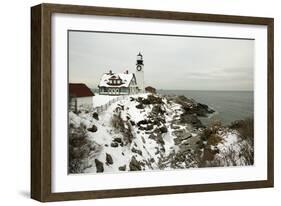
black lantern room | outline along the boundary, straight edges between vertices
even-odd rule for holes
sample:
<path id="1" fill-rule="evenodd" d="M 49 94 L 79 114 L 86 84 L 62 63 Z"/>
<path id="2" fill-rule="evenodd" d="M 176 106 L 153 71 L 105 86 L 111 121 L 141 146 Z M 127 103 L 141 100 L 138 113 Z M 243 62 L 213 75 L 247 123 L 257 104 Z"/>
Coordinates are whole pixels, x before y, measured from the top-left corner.
<path id="1" fill-rule="evenodd" d="M 137 65 L 143 65 L 143 57 L 141 53 L 139 51 L 139 54 L 137 56 Z"/>

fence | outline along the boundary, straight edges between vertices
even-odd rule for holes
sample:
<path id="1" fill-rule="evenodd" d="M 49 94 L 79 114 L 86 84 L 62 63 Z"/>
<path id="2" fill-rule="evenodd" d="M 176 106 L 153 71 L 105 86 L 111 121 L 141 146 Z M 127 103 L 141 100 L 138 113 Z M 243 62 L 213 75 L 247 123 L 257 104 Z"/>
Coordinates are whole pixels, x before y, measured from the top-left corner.
<path id="1" fill-rule="evenodd" d="M 98 114 L 105 111 L 114 103 L 118 101 L 123 100 L 129 96 L 127 95 L 121 95 L 123 96 L 119 96 L 112 99 L 105 104 L 102 105 L 97 107 L 93 108 L 93 111 L 98 113 Z"/>

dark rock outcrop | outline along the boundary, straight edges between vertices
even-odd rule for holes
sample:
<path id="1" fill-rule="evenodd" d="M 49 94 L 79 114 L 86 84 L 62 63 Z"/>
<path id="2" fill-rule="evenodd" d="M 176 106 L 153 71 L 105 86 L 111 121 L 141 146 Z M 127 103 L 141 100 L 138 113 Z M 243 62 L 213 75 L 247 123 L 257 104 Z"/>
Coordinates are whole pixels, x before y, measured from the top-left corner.
<path id="1" fill-rule="evenodd" d="M 97 174 L 98 173 L 100 173 L 104 172 L 104 170 L 103 163 L 97 159 L 95 159 L 95 163 L 97 171 L 96 169 Z"/>
<path id="2" fill-rule="evenodd" d="M 184 113 L 182 114 L 181 114 L 180 118 L 180 122 L 183 123 L 191 124 L 192 126 L 196 128 L 200 128 L 204 127 L 204 126 L 200 120 L 198 118 L 196 114 L 192 114 Z"/>
<path id="3" fill-rule="evenodd" d="M 99 116 L 97 112 L 94 112 L 92 115 L 92 116 L 94 119 L 99 120 Z"/>
<path id="4" fill-rule="evenodd" d="M 91 132 L 96 132 L 98 130 L 96 126 L 94 125 L 91 126 L 93 127 L 86 129 Z"/>
<path id="5" fill-rule="evenodd" d="M 151 112 L 154 114 L 159 115 L 157 114 L 161 114 L 161 115 L 165 113 L 165 110 L 163 110 L 160 104 L 156 104 L 158 105 L 154 105 Z"/>
<path id="6" fill-rule="evenodd" d="M 111 155 L 107 153 L 106 154 L 106 163 L 111 164 L 113 164 L 113 160 Z"/>
<path id="7" fill-rule="evenodd" d="M 163 126 L 159 128 L 160 132 L 163 133 L 167 133 L 168 131 L 167 127 L 165 126 Z"/>
<path id="8" fill-rule="evenodd" d="M 141 103 L 135 106 L 137 107 L 135 108 L 140 109 L 144 109 L 144 105 Z"/>
<path id="9" fill-rule="evenodd" d="M 149 138 L 154 140 L 159 144 L 164 145 L 165 143 L 162 137 L 161 133 L 153 133 L 149 135 Z"/>
<path id="10" fill-rule="evenodd" d="M 120 166 L 118 169 L 121 171 L 125 171 L 126 169 L 126 165 L 122 165 L 124 166 Z"/>
<path id="11" fill-rule="evenodd" d="M 129 165 L 130 171 L 138 171 L 142 170 L 141 165 L 142 164 L 138 161 L 137 161 L 135 157 L 133 156 L 131 160 Z"/>
<path id="12" fill-rule="evenodd" d="M 130 124 L 133 126 L 135 126 L 136 125 L 134 121 L 132 120 L 130 120 Z"/>
<path id="13" fill-rule="evenodd" d="M 118 143 L 116 142 L 112 142 L 111 145 L 111 147 L 118 147 Z"/>
<path id="14" fill-rule="evenodd" d="M 115 138 L 114 137 L 113 142 L 122 143 L 122 139 L 120 138 Z"/>
<path id="15" fill-rule="evenodd" d="M 147 131 L 152 130 L 154 126 L 152 125 L 154 124 L 148 124 L 144 126 L 139 126 L 139 129 L 142 130 L 146 130 Z"/>
<path id="16" fill-rule="evenodd" d="M 142 104 L 146 105 L 151 104 L 163 104 L 162 98 L 158 96 L 154 95 L 148 95 L 147 98 L 143 98 L 141 97 L 137 98 L 137 101 Z"/>
<path id="17" fill-rule="evenodd" d="M 142 151 L 137 149 L 133 147 L 131 150 L 131 151 L 140 155 L 141 157 L 142 155 Z"/>
<path id="18" fill-rule="evenodd" d="M 181 105 L 184 111 L 185 112 L 181 115 L 181 119 L 182 123 L 187 123 L 192 124 L 195 128 L 203 127 L 202 123 L 201 122 L 198 118 L 199 117 L 207 117 L 209 113 L 210 114 L 215 112 L 214 110 L 208 107 L 208 105 L 200 103 L 198 103 L 192 99 L 189 99 L 184 96 L 174 96 L 176 97 L 171 98 L 173 97 L 169 98 L 173 100 L 177 103 Z"/>
<path id="19" fill-rule="evenodd" d="M 151 124 L 153 122 L 150 120 L 140 120 L 137 124 L 137 126 L 139 126 L 147 124 Z"/>

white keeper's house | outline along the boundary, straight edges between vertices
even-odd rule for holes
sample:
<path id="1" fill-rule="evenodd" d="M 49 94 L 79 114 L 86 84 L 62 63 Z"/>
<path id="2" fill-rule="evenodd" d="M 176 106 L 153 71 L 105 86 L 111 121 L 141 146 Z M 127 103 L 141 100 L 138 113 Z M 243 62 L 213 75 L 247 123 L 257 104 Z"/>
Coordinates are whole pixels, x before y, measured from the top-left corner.
<path id="1" fill-rule="evenodd" d="M 141 53 L 140 52 L 137 56 L 136 71 L 135 73 L 129 73 L 128 70 L 123 73 L 115 73 L 110 70 L 108 73 L 104 73 L 101 78 L 100 82 L 98 86 L 100 95 L 124 95 L 133 94 L 141 92 L 144 92 L 144 84 L 143 57 Z"/>

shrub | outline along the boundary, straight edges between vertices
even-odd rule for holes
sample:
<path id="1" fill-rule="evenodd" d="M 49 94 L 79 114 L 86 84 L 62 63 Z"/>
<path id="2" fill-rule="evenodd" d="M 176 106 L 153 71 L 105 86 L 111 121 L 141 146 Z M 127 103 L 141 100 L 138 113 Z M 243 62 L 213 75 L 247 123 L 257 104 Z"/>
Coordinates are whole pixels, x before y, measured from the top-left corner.
<path id="1" fill-rule="evenodd" d="M 125 144 L 131 143 L 134 136 L 133 137 L 132 131 L 132 127 L 130 121 L 124 121 L 121 116 L 121 113 L 117 113 L 119 114 L 115 114 L 112 116 L 111 123 L 114 128 L 123 134 L 123 139 Z"/>
<path id="2" fill-rule="evenodd" d="M 232 122 L 229 128 L 237 130 L 241 136 L 240 137 L 249 141 L 249 143 L 253 144 L 254 134 L 254 122 L 253 118 L 247 118 L 244 120 L 240 120 Z"/>
<path id="3" fill-rule="evenodd" d="M 113 127 L 121 132 L 123 132 L 125 128 L 124 123 L 124 121 L 121 117 L 121 113 L 117 113 L 119 114 L 113 114 L 111 121 L 111 123 Z"/>
<path id="4" fill-rule="evenodd" d="M 219 135 L 215 134 L 213 134 L 208 138 L 207 143 L 207 145 L 211 145 L 215 146 L 222 141 L 222 139 Z"/>
<path id="5" fill-rule="evenodd" d="M 69 129 L 69 144 L 68 148 L 69 152 L 69 157 L 68 155 L 69 162 L 68 169 L 69 173 L 83 173 L 83 172 L 86 168 L 91 166 L 88 162 L 88 158 L 89 158 L 92 151 L 96 150 L 97 153 L 98 149 L 95 144 L 95 143 L 87 139 L 87 131 L 85 126 L 81 124 L 80 126 L 76 128 L 72 125 Z"/>
<path id="6" fill-rule="evenodd" d="M 209 124 L 207 128 L 202 131 L 202 135 L 201 139 L 207 142 L 202 148 L 203 152 L 198 161 L 199 167 L 212 167 L 221 166 L 254 165 L 254 157 L 253 136 L 254 132 L 253 127 L 253 119 L 244 119 L 246 120 L 241 120 L 233 122 L 229 127 L 229 128 L 237 131 L 240 137 L 238 141 L 235 145 L 229 145 L 226 149 L 222 151 L 218 151 L 214 150 L 211 146 L 215 146 L 222 141 L 222 137 L 217 133 L 222 129 L 228 129 L 222 127 L 222 124 L 218 121 L 213 121 Z M 216 152 L 220 153 L 220 155 L 216 157 Z"/>
<path id="7" fill-rule="evenodd" d="M 254 163 L 254 122 L 253 118 L 245 118 L 247 119 L 235 121 L 230 124 L 229 128 L 236 130 L 240 134 L 240 138 L 245 141 L 244 144 L 241 145 L 240 157 L 243 158 L 246 165 L 253 165 Z"/>
<path id="8" fill-rule="evenodd" d="M 246 143 L 246 145 L 245 143 L 241 149 L 240 154 L 239 156 L 244 158 L 245 165 L 253 165 L 254 163 L 254 150 L 253 146 Z"/>
<path id="9" fill-rule="evenodd" d="M 218 132 L 222 127 L 222 123 L 218 120 L 213 120 L 209 123 L 208 127 L 204 128 L 201 133 L 201 138 L 203 141 L 207 141 L 207 144 L 210 145 L 216 145 L 222 140 L 220 136 L 217 134 Z"/>

